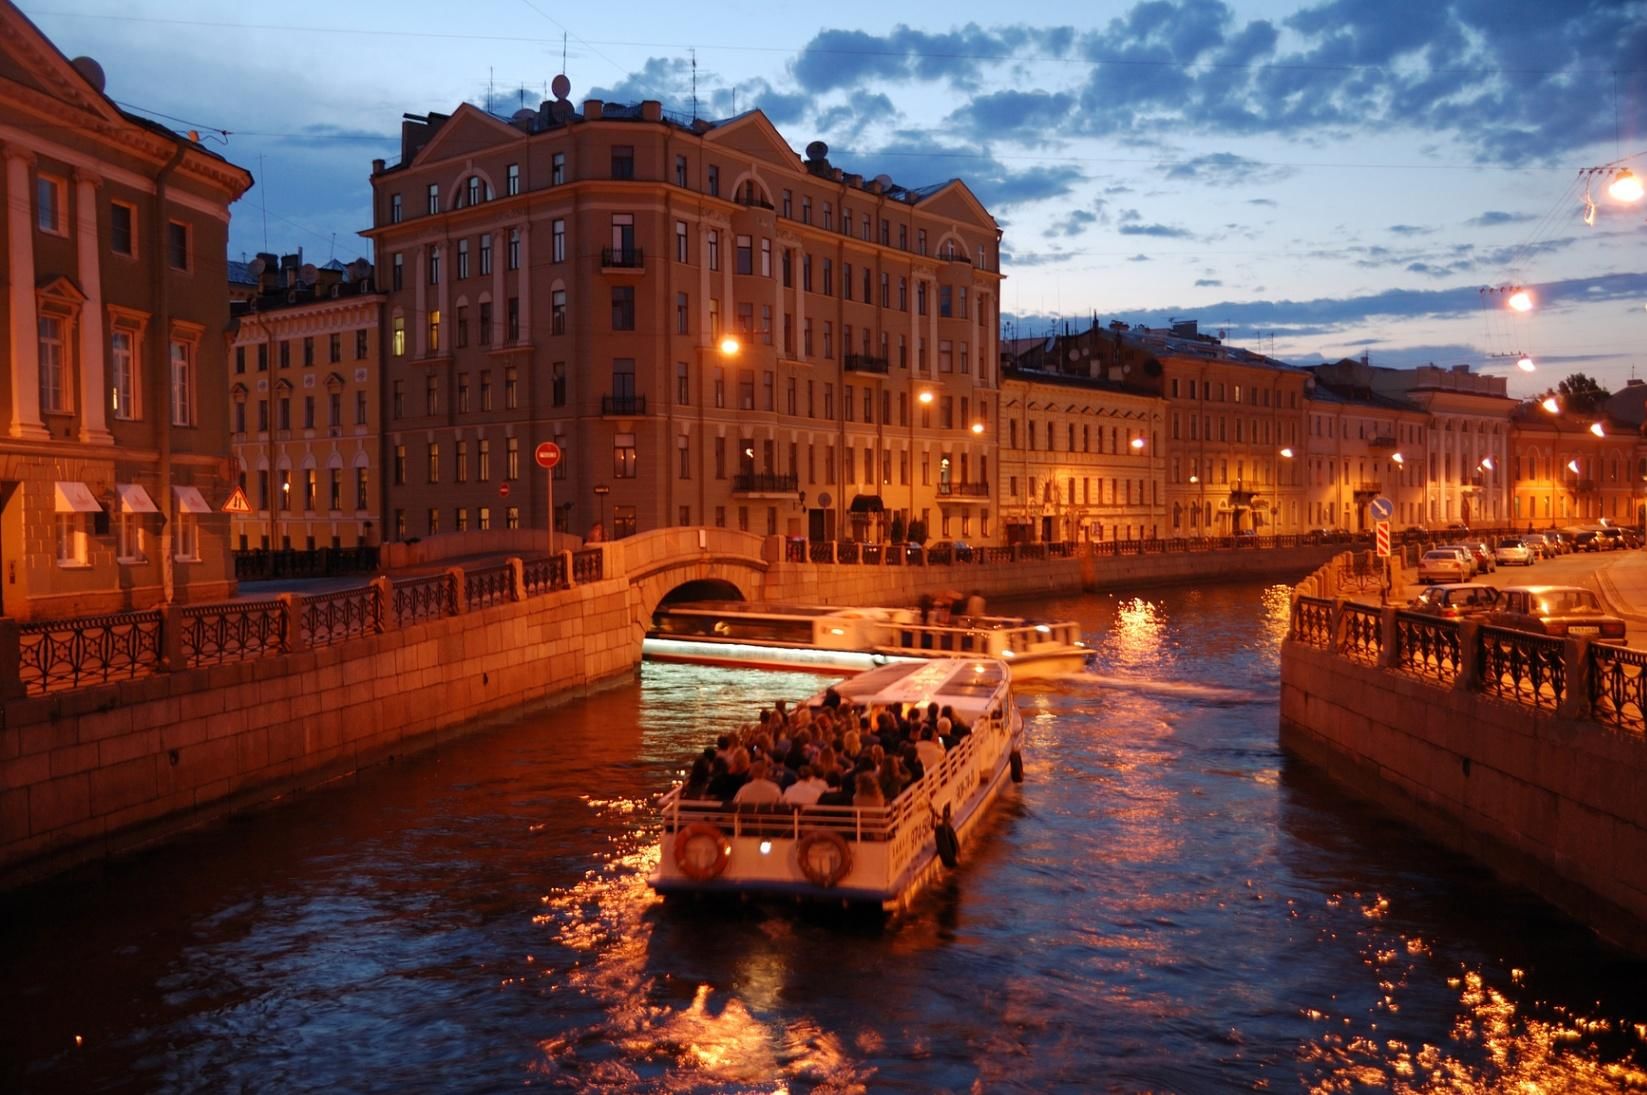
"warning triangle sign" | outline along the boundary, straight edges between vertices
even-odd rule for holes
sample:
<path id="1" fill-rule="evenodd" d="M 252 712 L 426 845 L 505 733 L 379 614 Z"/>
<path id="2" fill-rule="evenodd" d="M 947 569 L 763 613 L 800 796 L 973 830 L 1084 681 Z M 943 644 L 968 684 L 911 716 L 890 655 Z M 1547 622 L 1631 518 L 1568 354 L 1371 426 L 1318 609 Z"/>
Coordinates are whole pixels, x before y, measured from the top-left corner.
<path id="1" fill-rule="evenodd" d="M 243 489 L 237 485 L 228 499 L 221 508 L 222 512 L 233 514 L 248 514 L 252 512 L 247 495 Z"/>

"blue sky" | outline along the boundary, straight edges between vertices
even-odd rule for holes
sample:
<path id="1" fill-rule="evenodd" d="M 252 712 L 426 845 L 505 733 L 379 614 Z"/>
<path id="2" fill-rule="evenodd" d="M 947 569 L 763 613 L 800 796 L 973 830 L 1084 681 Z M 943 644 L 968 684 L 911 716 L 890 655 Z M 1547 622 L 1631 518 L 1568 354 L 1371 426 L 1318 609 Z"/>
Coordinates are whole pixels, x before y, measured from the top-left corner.
<path id="1" fill-rule="evenodd" d="M 503 114 L 539 100 L 564 63 L 576 100 L 661 98 L 668 109 L 691 111 L 694 52 L 699 113 L 709 118 L 760 105 L 797 150 L 821 137 L 839 165 L 916 186 L 957 176 L 970 182 L 1004 226 L 1005 309 L 1020 335 L 1045 334 L 1055 322 L 1194 318 L 1240 342 L 1301 363 L 1367 352 L 1376 364 L 1463 363 L 1511 373 L 1511 392 L 1527 395 L 1579 370 L 1614 388 L 1647 369 L 1647 205 L 1620 208 L 1601 195 L 1594 227 L 1581 223 L 1582 170 L 1623 158 L 1647 176 L 1647 0 L 1331 0 L 1310 4 L 1176 0 L 1118 3 L 949 4 L 927 16 L 910 7 L 835 1 L 803 14 L 769 3 L 553 5 L 544 0 L 237 7 L 199 0 L 52 0 L 22 8 L 66 53 L 96 56 L 117 102 L 180 128 L 197 128 L 260 182 L 234 212 L 233 256 L 266 248 L 348 260 L 365 252 L 370 159 L 397 158 L 399 115 L 488 102 Z M 1529 315 L 1508 314 L 1493 286 L 1534 285 L 1542 305 Z M 1527 352 L 1542 364 L 1531 377 L 1515 371 L 1508 355 Z"/>

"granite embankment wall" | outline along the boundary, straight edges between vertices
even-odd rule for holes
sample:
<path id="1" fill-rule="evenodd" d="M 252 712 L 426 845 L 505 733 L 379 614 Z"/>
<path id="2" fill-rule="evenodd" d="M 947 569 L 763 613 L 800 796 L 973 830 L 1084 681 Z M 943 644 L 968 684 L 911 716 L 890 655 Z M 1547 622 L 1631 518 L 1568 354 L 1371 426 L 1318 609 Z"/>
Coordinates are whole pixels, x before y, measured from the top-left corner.
<path id="1" fill-rule="evenodd" d="M 1573 639 L 1552 656 L 1565 684 L 1561 702 L 1533 702 L 1542 687 L 1523 674 L 1539 655 L 1483 663 L 1488 644 L 1501 650 L 1522 640 L 1465 623 L 1459 630 L 1457 677 L 1444 683 L 1415 671 L 1440 655 L 1417 646 L 1417 632 L 1399 638 L 1402 628 L 1436 626 L 1397 621 L 1394 608 L 1381 612 L 1383 658 L 1371 663 L 1346 656 L 1343 624 L 1330 625 L 1326 643 L 1289 638 L 1282 649 L 1280 741 L 1289 752 L 1324 770 L 1344 787 L 1533 891 L 1605 937 L 1637 953 L 1647 953 L 1647 760 L 1647 738 L 1639 728 L 1604 723 L 1597 714 L 1640 721 L 1640 683 L 1629 684 L 1635 700 L 1597 698 L 1590 685 L 1599 673 L 1621 673 L 1623 666 L 1598 663 L 1589 644 Z M 1482 692 L 1484 675 L 1497 686 L 1521 698 L 1504 698 Z"/>
<path id="2" fill-rule="evenodd" d="M 978 589 L 991 598 L 1123 588 L 1196 579 L 1296 575 L 1326 555 L 1316 546 L 1108 556 L 1077 552 L 1071 557 L 917 566 L 788 562 L 783 540 L 727 530 L 662 530 L 603 546 L 599 580 L 526 596 L 519 564 L 512 564 L 513 593 L 492 607 L 465 609 L 464 573 L 452 570 L 454 615 L 398 627 L 385 582 L 377 631 L 325 646 L 295 650 L 289 637 L 303 633 L 293 622 L 279 642 L 237 662 L 191 669 L 183 658 L 135 679 L 7 699 L 0 712 L 0 885 L 38 877 L 336 777 L 537 704 L 577 697 L 607 681 L 626 678 L 638 663 L 645 626 L 661 597 L 688 581 L 730 581 L 750 599 L 833 604 L 913 603 L 923 592 Z M 17 666 L 17 633 L 0 631 L 0 659 Z"/>

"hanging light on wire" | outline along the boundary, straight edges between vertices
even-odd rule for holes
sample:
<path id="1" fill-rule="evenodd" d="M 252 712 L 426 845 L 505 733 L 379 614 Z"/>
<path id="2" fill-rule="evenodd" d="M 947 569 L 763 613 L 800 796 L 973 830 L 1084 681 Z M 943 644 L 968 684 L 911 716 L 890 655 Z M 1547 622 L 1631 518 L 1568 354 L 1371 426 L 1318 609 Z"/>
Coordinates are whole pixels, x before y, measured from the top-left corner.
<path id="1" fill-rule="evenodd" d="M 1518 368 L 1524 372 L 1532 372 L 1536 370 L 1536 364 L 1529 355 L 1524 354 L 1519 356 L 1519 358 L 1516 363 Z"/>
<path id="2" fill-rule="evenodd" d="M 1642 180 L 1627 167 L 1619 169 L 1608 188 L 1608 193 L 1614 200 L 1626 203 L 1633 203 L 1640 200 L 1645 195 Z"/>

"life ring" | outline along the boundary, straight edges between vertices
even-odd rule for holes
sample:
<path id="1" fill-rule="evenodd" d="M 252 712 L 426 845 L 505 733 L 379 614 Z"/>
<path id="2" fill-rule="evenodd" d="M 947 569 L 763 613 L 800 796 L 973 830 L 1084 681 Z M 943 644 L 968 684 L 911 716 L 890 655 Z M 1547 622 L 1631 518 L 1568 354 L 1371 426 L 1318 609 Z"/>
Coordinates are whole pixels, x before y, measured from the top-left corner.
<path id="1" fill-rule="evenodd" d="M 730 849 L 725 836 L 719 828 L 708 822 L 695 822 L 680 829 L 675 836 L 673 855 L 677 867 L 690 879 L 701 882 L 717 877 L 723 872 L 728 862 Z"/>
<path id="2" fill-rule="evenodd" d="M 1024 779 L 1024 764 L 1020 750 L 1013 749 L 1009 755 L 1010 772 L 1012 781 L 1016 783 L 1022 783 Z"/>
<path id="3" fill-rule="evenodd" d="M 820 887 L 834 887 L 849 871 L 852 864 L 852 854 L 849 844 L 837 833 L 824 830 L 812 830 L 801 836 L 796 845 L 795 855 L 800 870 L 809 881 Z"/>

